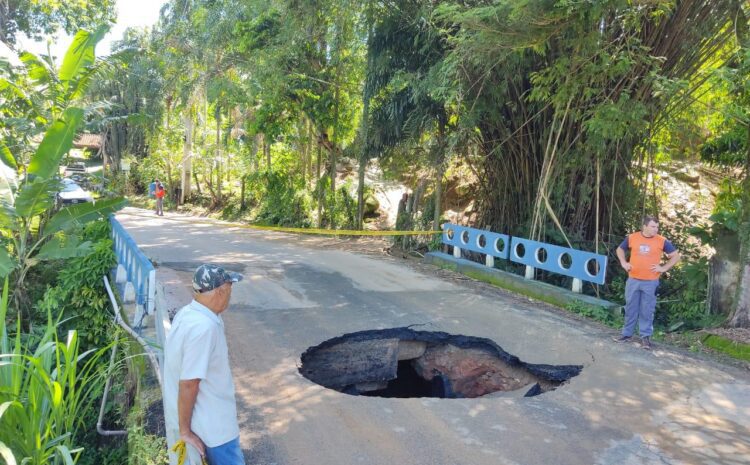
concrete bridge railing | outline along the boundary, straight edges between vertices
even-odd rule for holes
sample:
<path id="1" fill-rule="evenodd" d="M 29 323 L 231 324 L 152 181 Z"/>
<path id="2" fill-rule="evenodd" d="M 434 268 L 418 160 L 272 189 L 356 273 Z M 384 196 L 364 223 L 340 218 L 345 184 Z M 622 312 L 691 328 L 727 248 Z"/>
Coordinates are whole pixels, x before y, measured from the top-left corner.
<path id="1" fill-rule="evenodd" d="M 453 257 L 460 259 L 462 250 L 468 250 L 479 253 L 485 254 L 485 266 L 493 268 L 495 258 L 506 259 L 526 266 L 525 279 L 534 280 L 534 272 L 536 268 L 573 278 L 572 291 L 581 294 L 583 281 L 599 284 L 604 284 L 606 276 L 607 256 L 590 252 L 573 249 L 489 231 L 472 228 L 449 223 L 443 225 L 442 243 L 453 246 Z"/>
<path id="2" fill-rule="evenodd" d="M 112 234 L 113 246 L 118 262 L 115 282 L 120 290 L 123 303 L 128 304 L 135 304 L 135 311 L 131 323 L 136 331 L 142 331 L 147 315 L 156 320 L 155 329 L 156 346 L 162 348 L 165 337 L 164 325 L 160 324 L 163 320 L 163 315 L 156 314 L 164 310 L 156 307 L 156 273 L 153 264 L 140 250 L 135 241 L 112 215 L 110 221 L 112 228 Z"/>

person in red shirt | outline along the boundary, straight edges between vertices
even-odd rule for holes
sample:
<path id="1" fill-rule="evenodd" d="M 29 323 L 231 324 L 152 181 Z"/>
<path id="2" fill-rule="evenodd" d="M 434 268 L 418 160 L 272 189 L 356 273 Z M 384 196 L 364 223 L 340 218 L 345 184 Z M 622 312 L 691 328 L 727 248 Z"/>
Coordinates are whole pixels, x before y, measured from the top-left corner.
<path id="1" fill-rule="evenodd" d="M 156 201 L 156 209 L 155 213 L 160 216 L 163 216 L 163 199 L 165 195 L 165 189 L 162 183 L 157 180 L 156 183 L 155 193 Z"/>
<path id="2" fill-rule="evenodd" d="M 613 339 L 617 342 L 626 342 L 631 340 L 637 323 L 643 349 L 651 350 L 651 343 L 650 339 L 653 332 L 653 321 L 656 303 L 656 290 L 658 286 L 660 275 L 674 266 L 680 259 L 680 254 L 670 241 L 658 234 L 659 223 L 656 217 L 648 215 L 643 218 L 641 231 L 633 233 L 627 236 L 617 249 L 616 253 L 621 265 L 628 273 L 625 291 L 625 322 L 620 336 Z M 668 261 L 662 265 L 662 255 L 667 255 Z M 628 250 L 630 251 L 629 261 L 625 258 Z"/>

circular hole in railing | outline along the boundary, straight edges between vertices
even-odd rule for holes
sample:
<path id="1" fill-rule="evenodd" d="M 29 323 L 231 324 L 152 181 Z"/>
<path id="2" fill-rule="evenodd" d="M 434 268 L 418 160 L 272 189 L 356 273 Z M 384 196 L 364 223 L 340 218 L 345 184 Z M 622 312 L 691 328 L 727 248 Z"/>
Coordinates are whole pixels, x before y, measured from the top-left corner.
<path id="1" fill-rule="evenodd" d="M 562 269 L 569 270 L 572 265 L 572 258 L 570 254 L 566 252 L 561 254 L 558 260 L 558 264 Z"/>
<path id="2" fill-rule="evenodd" d="M 461 234 L 461 242 L 464 244 L 468 244 L 469 242 L 469 232 L 467 231 L 463 231 Z"/>
<path id="3" fill-rule="evenodd" d="M 447 228 L 446 235 L 449 240 L 453 240 L 454 237 L 454 233 L 453 229 L 448 229 Z"/>
<path id="4" fill-rule="evenodd" d="M 537 248 L 536 253 L 536 258 L 538 262 L 544 264 L 547 260 L 548 256 L 547 252 L 545 248 L 539 247 L 541 248 Z"/>
<path id="5" fill-rule="evenodd" d="M 586 262 L 586 268 L 585 266 L 586 271 L 589 276 L 594 277 L 598 275 L 600 268 L 598 259 L 592 258 Z"/>
<path id="6" fill-rule="evenodd" d="M 519 243 L 515 245 L 514 252 L 515 256 L 520 259 L 524 257 L 526 252 L 525 249 L 524 245 L 521 243 Z"/>
<path id="7" fill-rule="evenodd" d="M 506 247 L 505 242 L 503 238 L 497 238 L 494 243 L 494 247 L 497 253 L 503 253 Z"/>
<path id="8" fill-rule="evenodd" d="M 477 238 L 477 245 L 479 248 L 483 248 L 487 245 L 486 242 L 486 238 L 484 234 L 480 234 Z"/>

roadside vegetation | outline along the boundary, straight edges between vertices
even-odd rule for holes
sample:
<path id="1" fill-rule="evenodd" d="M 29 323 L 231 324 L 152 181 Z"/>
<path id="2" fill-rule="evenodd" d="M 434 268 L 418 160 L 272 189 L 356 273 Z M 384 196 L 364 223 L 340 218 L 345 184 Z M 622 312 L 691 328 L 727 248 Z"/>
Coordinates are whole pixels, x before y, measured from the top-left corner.
<path id="1" fill-rule="evenodd" d="M 87 88 L 103 67 L 95 61 L 94 48 L 107 29 L 99 28 L 93 32 L 79 31 L 60 65 L 26 52 L 20 54 L 18 65 L 0 60 L 0 244 L 0 282 L 4 282 L 0 304 L 0 464 L 121 464 L 128 461 L 126 440 L 99 436 L 96 427 L 104 385 L 108 374 L 117 379 L 109 396 L 118 398 L 106 406 L 105 428 L 125 427 L 133 395 L 138 388 L 137 370 L 129 360 L 135 355 L 113 321 L 111 308 L 102 280 L 116 264 L 111 242 L 108 215 L 125 205 L 125 198 L 103 194 L 95 201 L 62 206 L 56 197 L 62 186 L 60 166 L 79 131 L 97 117 L 91 111 L 96 105 L 87 98 Z M 120 348 L 110 366 L 110 355 L 118 343 Z M 148 436 L 136 430 L 135 438 Z"/>
<path id="2" fill-rule="evenodd" d="M 447 220 L 611 255 L 608 285 L 586 291 L 618 302 L 622 297 L 624 278 L 613 252 L 626 233 L 638 229 L 642 213 L 658 213 L 665 232 L 682 250 L 685 260 L 671 272 L 661 291 L 657 323 L 665 333 L 727 324 L 742 328 L 750 325 L 750 299 L 742 297 L 750 282 L 748 183 L 748 80 L 747 3 L 697 0 L 636 3 L 611 0 L 576 2 L 329 1 L 321 2 L 168 1 L 152 31 L 131 31 L 120 44 L 112 72 L 95 86 L 94 95 L 117 104 L 104 109 L 99 132 L 106 137 L 114 173 L 125 159 L 131 171 L 116 174 L 116 185 L 148 206 L 147 185 L 157 177 L 168 187 L 167 208 L 201 212 L 260 224 L 341 229 L 382 227 L 368 171 L 406 187 L 395 228 L 433 230 Z M 667 175 L 694 186 L 700 197 L 687 202 L 675 196 Z M 423 251 L 439 243 L 422 238 L 397 241 L 396 246 Z M 702 179 L 718 178 L 709 191 Z M 708 212 L 695 206 L 709 203 Z"/>

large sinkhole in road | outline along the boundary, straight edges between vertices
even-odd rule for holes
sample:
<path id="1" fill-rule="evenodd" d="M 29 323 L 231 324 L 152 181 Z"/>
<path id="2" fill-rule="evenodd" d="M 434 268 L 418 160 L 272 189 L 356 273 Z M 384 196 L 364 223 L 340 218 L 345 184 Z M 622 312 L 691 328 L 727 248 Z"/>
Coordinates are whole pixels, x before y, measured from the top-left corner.
<path id="1" fill-rule="evenodd" d="M 582 371 L 582 365 L 553 365 L 525 363 L 517 357 L 506 352 L 492 340 L 462 335 L 453 335 L 442 332 L 415 331 L 407 327 L 393 329 L 361 331 L 334 338 L 306 350 L 301 357 L 300 373 L 308 379 L 320 385 L 346 394 L 395 398 L 425 397 L 444 398 L 474 398 L 497 392 L 511 392 L 520 396 L 530 397 L 554 390 Z"/>

